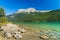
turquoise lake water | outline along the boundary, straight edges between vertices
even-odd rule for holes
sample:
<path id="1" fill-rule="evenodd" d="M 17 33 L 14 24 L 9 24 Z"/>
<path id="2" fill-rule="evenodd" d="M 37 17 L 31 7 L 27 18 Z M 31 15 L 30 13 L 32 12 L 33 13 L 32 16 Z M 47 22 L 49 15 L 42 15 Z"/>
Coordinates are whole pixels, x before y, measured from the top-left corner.
<path id="1" fill-rule="evenodd" d="M 28 23 L 21 23 L 19 24 L 23 25 L 34 28 L 42 28 L 46 29 L 55 30 L 60 32 L 60 22 L 31 22 L 33 23 L 30 22 Z"/>

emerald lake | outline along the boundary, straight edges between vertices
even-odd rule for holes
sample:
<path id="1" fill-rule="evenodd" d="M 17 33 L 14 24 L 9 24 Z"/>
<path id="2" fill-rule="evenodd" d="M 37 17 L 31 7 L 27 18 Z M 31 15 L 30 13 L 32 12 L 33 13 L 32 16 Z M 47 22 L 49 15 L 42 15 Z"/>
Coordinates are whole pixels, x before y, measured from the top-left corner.
<path id="1" fill-rule="evenodd" d="M 23 25 L 29 27 L 36 28 L 40 28 L 38 29 L 42 28 L 51 30 L 55 30 L 60 32 L 60 22 L 25 22 L 27 23 L 21 22 L 23 23 L 19 23 L 17 24 Z"/>

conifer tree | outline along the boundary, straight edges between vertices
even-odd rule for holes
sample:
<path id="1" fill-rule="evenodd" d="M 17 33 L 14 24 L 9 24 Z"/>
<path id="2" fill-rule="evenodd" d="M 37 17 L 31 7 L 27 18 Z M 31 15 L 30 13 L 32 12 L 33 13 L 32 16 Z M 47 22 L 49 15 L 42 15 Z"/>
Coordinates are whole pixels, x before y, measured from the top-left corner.
<path id="1" fill-rule="evenodd" d="M 6 24 L 7 23 L 7 19 L 3 8 L 0 8 L 0 26 Z"/>

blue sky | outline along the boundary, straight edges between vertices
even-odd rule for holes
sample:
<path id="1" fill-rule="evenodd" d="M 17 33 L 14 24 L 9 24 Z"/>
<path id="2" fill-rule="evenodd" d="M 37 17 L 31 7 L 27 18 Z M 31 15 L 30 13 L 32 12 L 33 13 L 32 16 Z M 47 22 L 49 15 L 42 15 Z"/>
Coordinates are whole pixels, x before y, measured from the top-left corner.
<path id="1" fill-rule="evenodd" d="M 3 7 L 4 8 L 7 15 L 11 14 L 15 12 L 19 9 L 26 8 L 30 8 L 30 7 L 34 8 L 38 10 L 51 10 L 60 9 L 60 0 L 0 0 L 0 7 Z"/>

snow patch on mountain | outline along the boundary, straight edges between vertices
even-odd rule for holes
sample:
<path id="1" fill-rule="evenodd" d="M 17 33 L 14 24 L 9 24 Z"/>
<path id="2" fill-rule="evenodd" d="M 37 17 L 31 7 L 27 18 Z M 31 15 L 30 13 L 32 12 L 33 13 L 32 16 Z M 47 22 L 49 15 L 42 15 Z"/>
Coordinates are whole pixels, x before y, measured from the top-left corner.
<path id="1" fill-rule="evenodd" d="M 52 10 L 41 10 L 43 11 L 38 11 L 41 12 L 50 12 Z"/>
<path id="2" fill-rule="evenodd" d="M 16 13 L 21 13 L 26 12 L 30 13 L 31 12 L 50 12 L 52 10 L 40 10 L 42 11 L 37 10 L 34 8 L 28 8 L 26 9 L 18 9 Z"/>
<path id="3" fill-rule="evenodd" d="M 37 10 L 33 8 L 29 8 L 27 9 L 20 9 L 16 12 L 19 13 L 26 12 L 30 13 L 31 12 L 35 12 Z"/>

